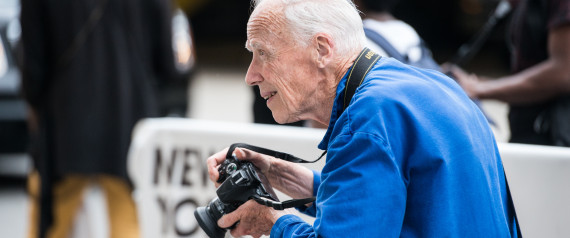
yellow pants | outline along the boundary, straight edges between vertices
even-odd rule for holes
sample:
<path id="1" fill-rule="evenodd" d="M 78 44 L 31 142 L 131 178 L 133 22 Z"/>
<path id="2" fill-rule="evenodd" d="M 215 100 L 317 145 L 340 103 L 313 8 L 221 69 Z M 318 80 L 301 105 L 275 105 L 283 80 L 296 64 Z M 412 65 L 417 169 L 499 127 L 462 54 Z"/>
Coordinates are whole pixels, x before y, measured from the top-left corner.
<path id="1" fill-rule="evenodd" d="M 104 175 L 91 176 L 77 175 L 69 175 L 60 180 L 54 185 L 53 196 L 53 222 L 47 233 L 47 238 L 68 238 L 74 224 L 74 220 L 83 201 L 83 195 L 88 186 L 94 183 L 98 184 L 102 189 L 105 195 L 108 213 L 109 235 L 110 238 L 136 238 L 140 237 L 134 201 L 131 196 L 131 190 L 125 181 L 116 177 Z M 30 198 L 30 221 L 29 238 L 37 238 L 39 225 L 39 201 L 40 181 L 38 172 L 34 172 L 29 175 L 28 186 Z"/>

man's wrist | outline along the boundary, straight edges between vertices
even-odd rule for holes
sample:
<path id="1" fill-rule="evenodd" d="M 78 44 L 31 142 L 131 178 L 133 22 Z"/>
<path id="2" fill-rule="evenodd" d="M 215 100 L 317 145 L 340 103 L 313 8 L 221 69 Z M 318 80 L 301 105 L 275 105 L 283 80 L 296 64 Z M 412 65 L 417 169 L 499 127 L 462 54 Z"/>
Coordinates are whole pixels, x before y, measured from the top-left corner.
<path id="1" fill-rule="evenodd" d="M 278 210 L 270 209 L 273 211 L 270 218 L 268 219 L 274 224 L 282 217 L 288 215 L 294 215 L 294 210 L 293 208 L 289 208 L 289 209 L 282 210 Z"/>

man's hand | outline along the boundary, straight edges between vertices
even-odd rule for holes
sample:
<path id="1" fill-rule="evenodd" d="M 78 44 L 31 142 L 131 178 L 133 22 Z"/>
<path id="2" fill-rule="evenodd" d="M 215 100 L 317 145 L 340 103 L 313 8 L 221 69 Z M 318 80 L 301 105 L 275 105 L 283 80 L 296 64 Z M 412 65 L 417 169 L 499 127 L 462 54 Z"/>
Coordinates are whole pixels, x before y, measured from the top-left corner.
<path id="1" fill-rule="evenodd" d="M 277 159 L 271 156 L 264 155 L 247 149 L 236 148 L 233 152 L 238 160 L 246 160 L 251 162 L 258 168 L 260 172 L 267 176 L 272 175 L 268 173 L 270 169 L 272 162 L 270 162 Z M 210 179 L 215 183 L 217 188 L 220 184 L 217 181 L 219 177 L 218 167 L 225 161 L 227 152 L 229 148 L 225 148 L 225 149 L 211 156 L 207 159 L 207 163 L 208 171 Z"/>
<path id="2" fill-rule="evenodd" d="M 259 170 L 263 174 L 267 177 L 271 186 L 295 199 L 305 198 L 313 196 L 313 174 L 311 170 L 303 166 L 249 150 L 242 148 L 236 148 L 233 152 L 236 156 L 238 160 L 246 160 L 252 162 Z M 225 157 L 229 148 L 227 148 L 213 155 L 207 159 L 207 166 L 210 179 L 218 186 L 217 180 L 219 177 L 218 167 L 225 161 Z"/>
<path id="3" fill-rule="evenodd" d="M 250 200 L 243 204 L 233 212 L 223 216 L 218 221 L 218 227 L 227 228 L 237 223 L 237 225 L 230 232 L 233 237 L 240 237 L 246 235 L 250 235 L 254 237 L 260 237 L 263 235 L 269 235 L 274 224 L 282 216 L 288 214 L 293 214 L 293 209 L 288 209 L 281 211 L 276 210 L 259 204 L 252 200 Z"/>
<path id="4" fill-rule="evenodd" d="M 219 173 L 218 168 L 223 162 L 226 158 L 225 157 L 229 148 L 225 148 L 225 149 L 211 156 L 207 159 L 207 166 L 210 180 L 214 182 L 216 187 L 219 187 L 220 185 L 217 181 L 219 177 Z"/>

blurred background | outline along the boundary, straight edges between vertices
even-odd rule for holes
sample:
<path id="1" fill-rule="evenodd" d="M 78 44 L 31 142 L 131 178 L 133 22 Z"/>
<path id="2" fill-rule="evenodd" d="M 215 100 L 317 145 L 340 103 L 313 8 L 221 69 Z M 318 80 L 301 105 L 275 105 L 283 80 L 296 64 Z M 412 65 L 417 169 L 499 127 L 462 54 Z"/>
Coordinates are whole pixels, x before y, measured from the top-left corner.
<path id="1" fill-rule="evenodd" d="M 254 96 L 250 88 L 245 85 L 244 78 L 251 56 L 244 46 L 246 39 L 246 25 L 251 9 L 250 2 L 246 0 L 175 0 L 175 4 L 179 9 L 173 18 L 173 45 L 179 69 L 190 72 L 188 80 L 180 84 L 161 89 L 163 115 L 227 121 L 253 122 L 252 105 Z M 27 152 L 29 145 L 26 122 L 27 114 L 25 104 L 19 95 L 20 77 L 17 56 L 19 48 L 20 27 L 18 19 L 19 15 L 19 0 L 0 0 L 0 228 L 3 237 L 25 237 L 27 212 L 26 177 L 31 167 L 31 162 Z M 431 49 L 435 59 L 440 64 L 450 60 L 462 44 L 470 40 L 483 26 L 497 5 L 498 0 L 401 0 L 394 11 L 394 15 L 414 27 Z M 508 53 L 504 35 L 506 22 L 499 22 L 477 55 L 463 67 L 468 71 L 476 71 L 489 76 L 496 76 L 508 73 L 509 64 Z M 490 101 L 483 104 L 496 121 L 499 129 L 498 140 L 506 140 L 508 133 L 505 116 L 506 108 L 502 103 Z"/>
<path id="2" fill-rule="evenodd" d="M 467 41 L 481 28 L 497 5 L 498 0 L 400 0 L 394 11 L 394 15 L 414 27 L 432 49 L 435 59 L 441 63 L 450 59 L 456 52 L 459 46 Z M 215 0 L 202 0 L 196 10 L 187 10 L 192 21 L 199 59 L 199 65 L 206 66 L 213 66 L 224 65 L 245 70 L 251 57 L 244 48 L 246 37 L 245 27 L 251 10 L 249 1 Z M 467 65 L 467 69 L 472 68 L 481 68 L 500 72 L 508 69 L 508 53 L 504 43 L 504 23 L 497 26 L 480 52 L 476 60 Z M 178 0 L 182 3 L 192 1 L 186 0 Z M 189 4 L 192 8 L 195 5 Z"/>

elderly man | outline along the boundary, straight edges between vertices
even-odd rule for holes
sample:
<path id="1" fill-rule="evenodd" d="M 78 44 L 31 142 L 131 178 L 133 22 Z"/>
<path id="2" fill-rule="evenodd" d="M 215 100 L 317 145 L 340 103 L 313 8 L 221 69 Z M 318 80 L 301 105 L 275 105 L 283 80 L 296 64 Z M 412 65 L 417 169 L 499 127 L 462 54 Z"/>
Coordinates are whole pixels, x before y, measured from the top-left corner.
<path id="1" fill-rule="evenodd" d="M 485 118 L 454 81 L 437 72 L 410 67 L 390 58 L 380 57 L 364 47 L 365 38 L 358 12 L 349 0 L 265 0 L 257 1 L 248 23 L 246 48 L 254 54 L 246 76 L 247 85 L 258 86 L 277 122 L 285 123 L 308 119 L 328 125 L 328 129 L 318 148 L 329 151 L 322 172 L 311 171 L 305 167 L 243 148 L 234 151 L 238 159 L 251 161 L 266 175 L 273 187 L 296 199 L 315 196 L 317 201 L 297 209 L 316 218 L 313 225 L 308 224 L 289 210 L 279 211 L 249 201 L 230 214 L 225 215 L 217 222 L 220 227 L 232 227 L 232 236 L 271 234 L 277 237 L 517 237 L 516 220 L 507 188 L 502 165 L 494 138 Z M 208 158 L 209 177 L 215 182 L 219 176 L 217 168 L 224 160 L 227 149 Z M 368 71 L 363 78 L 352 78 L 353 68 L 363 68 Z M 369 64 L 362 67 L 361 60 Z M 358 84 L 347 83 L 350 79 Z"/>

